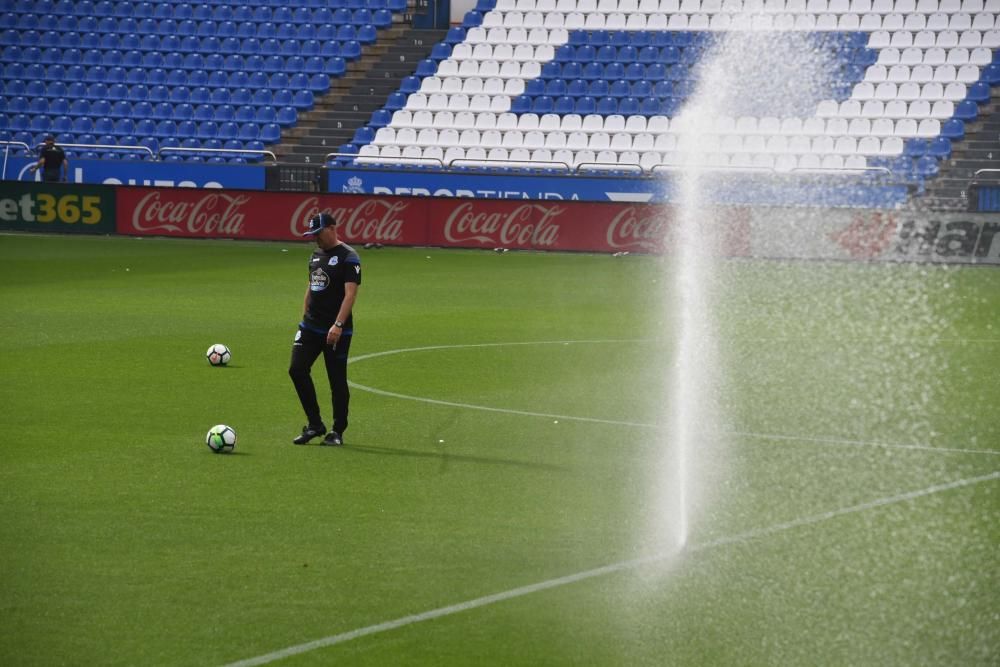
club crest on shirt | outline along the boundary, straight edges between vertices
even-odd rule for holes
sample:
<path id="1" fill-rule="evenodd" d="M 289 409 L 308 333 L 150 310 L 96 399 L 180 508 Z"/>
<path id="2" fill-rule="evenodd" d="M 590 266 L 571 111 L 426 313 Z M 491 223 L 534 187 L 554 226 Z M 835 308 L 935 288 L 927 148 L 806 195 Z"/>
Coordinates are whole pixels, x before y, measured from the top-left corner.
<path id="1" fill-rule="evenodd" d="M 310 276 L 310 290 L 314 292 L 323 291 L 329 286 L 330 280 L 326 272 L 321 269 L 315 269 Z"/>
<path id="2" fill-rule="evenodd" d="M 336 266 L 338 263 L 338 259 L 340 259 L 336 256 L 334 256 L 329 259 L 328 264 L 328 265 L 332 266 Z"/>

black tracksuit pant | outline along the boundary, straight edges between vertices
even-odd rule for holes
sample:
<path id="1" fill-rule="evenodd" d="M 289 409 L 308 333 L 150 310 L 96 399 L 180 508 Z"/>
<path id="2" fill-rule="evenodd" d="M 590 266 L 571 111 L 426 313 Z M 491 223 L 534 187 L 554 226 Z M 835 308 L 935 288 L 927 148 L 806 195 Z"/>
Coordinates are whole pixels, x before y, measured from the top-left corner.
<path id="1" fill-rule="evenodd" d="M 319 355 L 323 355 L 327 375 L 332 393 L 333 415 L 332 430 L 342 434 L 347 430 L 350 393 L 347 378 L 347 364 L 352 335 L 344 332 L 335 348 L 326 343 L 326 334 L 300 326 L 299 331 L 293 344 L 289 372 L 309 425 L 318 425 L 323 423 L 315 388 L 311 375 L 311 368 Z"/>

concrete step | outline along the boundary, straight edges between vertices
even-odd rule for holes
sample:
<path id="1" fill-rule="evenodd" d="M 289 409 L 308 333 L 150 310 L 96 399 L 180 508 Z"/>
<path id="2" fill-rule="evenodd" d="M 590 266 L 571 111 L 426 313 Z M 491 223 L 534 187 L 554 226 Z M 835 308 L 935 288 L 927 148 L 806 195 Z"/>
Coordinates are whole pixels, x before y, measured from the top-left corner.
<path id="1" fill-rule="evenodd" d="M 442 30 L 424 31 L 397 26 L 378 44 L 376 49 L 365 48 L 362 58 L 350 64 L 348 73 L 332 82 L 331 91 L 318 100 L 313 111 L 303 116 L 301 124 L 294 132 L 287 133 L 285 143 L 279 147 L 280 160 L 292 163 L 321 163 L 327 153 L 334 152 L 342 144 L 350 142 L 357 128 L 366 124 L 374 111 L 383 105 L 390 94 L 398 89 L 402 79 L 414 73 L 419 62 L 428 57 L 434 45 L 443 39 L 447 32 Z"/>

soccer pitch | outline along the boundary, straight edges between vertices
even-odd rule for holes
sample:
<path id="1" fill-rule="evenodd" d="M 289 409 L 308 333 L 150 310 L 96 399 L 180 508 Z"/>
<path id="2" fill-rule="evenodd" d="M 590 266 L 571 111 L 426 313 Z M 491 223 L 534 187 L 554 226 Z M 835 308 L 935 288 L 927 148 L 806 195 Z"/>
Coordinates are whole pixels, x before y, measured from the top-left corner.
<path id="1" fill-rule="evenodd" d="M 660 554 L 649 539 L 650 526 L 665 520 L 655 502 L 674 321 L 664 307 L 670 259 L 425 249 L 360 250 L 365 276 L 355 311 L 351 419 L 343 448 L 291 445 L 304 420 L 286 371 L 305 286 L 309 244 L 6 235 L 0 237 L 3 437 L 0 458 L 0 665 L 329 665 L 992 665 L 1000 655 L 1000 270 L 982 268 L 733 261 L 720 263 L 717 328 L 721 366 L 719 443 L 695 453 L 701 492 L 687 547 L 681 555 Z M 233 455 L 215 455 L 204 445 L 205 432 L 217 422 L 235 427 L 240 439 Z M 210 368 L 203 351 L 218 341 L 234 352 L 227 368 Z M 329 420 L 328 391 L 320 364 L 313 373 Z"/>

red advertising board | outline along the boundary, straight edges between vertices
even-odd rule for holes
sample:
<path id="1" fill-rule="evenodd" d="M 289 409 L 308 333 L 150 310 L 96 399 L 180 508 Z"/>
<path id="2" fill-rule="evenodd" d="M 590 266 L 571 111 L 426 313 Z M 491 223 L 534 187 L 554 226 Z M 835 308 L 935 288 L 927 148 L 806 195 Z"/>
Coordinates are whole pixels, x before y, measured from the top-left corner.
<path id="1" fill-rule="evenodd" d="M 330 212 L 341 221 L 340 235 L 347 243 L 483 248 L 535 249 L 540 250 L 655 253 L 668 252 L 676 209 L 668 205 L 406 197 L 165 188 L 121 187 L 116 195 L 119 234 L 271 240 L 300 240 L 311 216 L 321 211 Z M 749 227 L 744 209 L 718 209 L 712 219 L 724 229 L 725 254 L 747 254 Z"/>

